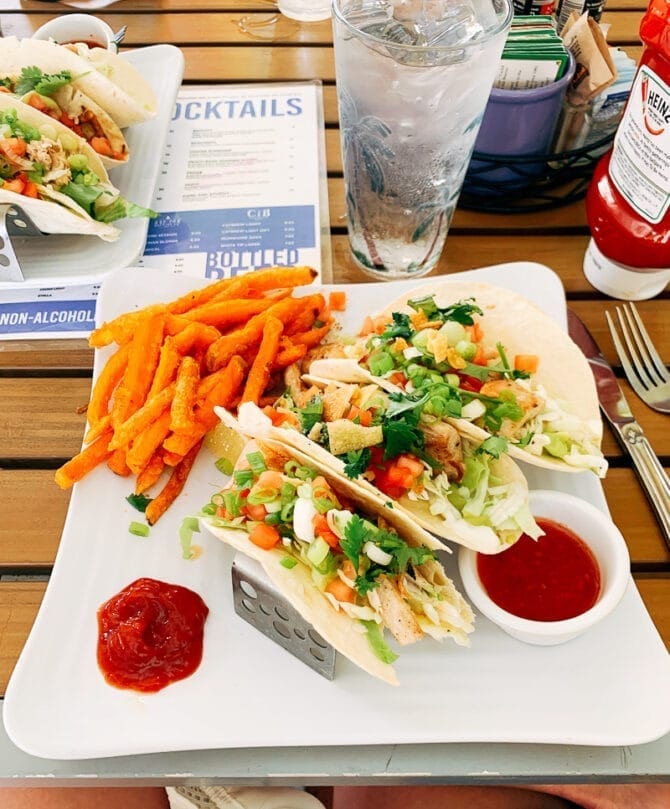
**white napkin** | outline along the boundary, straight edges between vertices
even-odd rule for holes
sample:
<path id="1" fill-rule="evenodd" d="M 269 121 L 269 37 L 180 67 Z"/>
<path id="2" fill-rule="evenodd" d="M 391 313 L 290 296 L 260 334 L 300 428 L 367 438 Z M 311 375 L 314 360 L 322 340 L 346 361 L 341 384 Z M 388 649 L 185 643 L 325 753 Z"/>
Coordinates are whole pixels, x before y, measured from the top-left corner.
<path id="1" fill-rule="evenodd" d="M 171 809 L 324 809 L 323 804 L 316 798 L 308 793 L 298 789 L 275 787 L 204 787 L 200 788 L 182 787 L 168 787 L 166 790 Z"/>

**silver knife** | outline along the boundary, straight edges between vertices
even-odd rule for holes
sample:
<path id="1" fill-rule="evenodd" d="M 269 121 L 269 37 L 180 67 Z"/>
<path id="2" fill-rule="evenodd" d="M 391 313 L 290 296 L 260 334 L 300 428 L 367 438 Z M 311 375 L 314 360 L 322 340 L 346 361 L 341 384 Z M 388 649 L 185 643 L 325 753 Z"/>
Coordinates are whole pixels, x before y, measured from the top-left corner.
<path id="1" fill-rule="evenodd" d="M 670 548 L 670 481 L 642 429 L 635 419 L 620 387 L 613 370 L 584 323 L 572 310 L 568 309 L 568 331 L 571 338 L 581 350 L 588 362 L 595 380 L 600 407 L 610 424 L 620 444 L 629 455 L 634 465 L 635 471 L 643 487 L 662 529 L 666 543 Z"/>

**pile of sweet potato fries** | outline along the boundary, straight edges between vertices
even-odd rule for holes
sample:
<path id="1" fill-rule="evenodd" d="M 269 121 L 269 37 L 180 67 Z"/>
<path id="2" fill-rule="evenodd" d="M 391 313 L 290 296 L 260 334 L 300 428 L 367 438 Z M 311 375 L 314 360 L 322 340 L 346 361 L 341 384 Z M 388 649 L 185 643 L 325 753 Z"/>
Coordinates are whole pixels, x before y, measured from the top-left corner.
<path id="1" fill-rule="evenodd" d="M 84 439 L 85 449 L 58 469 L 54 477 L 61 489 L 70 487 L 103 461 L 119 476 L 136 475 L 135 494 L 142 494 L 158 483 L 166 469 L 171 473 L 157 495 L 147 505 L 145 515 L 149 524 L 155 524 L 181 491 L 207 432 L 218 423 L 213 406 L 232 408 L 247 400 L 262 405 L 264 395 L 284 368 L 300 360 L 310 348 L 319 344 L 333 323 L 325 297 L 319 293 L 294 298 L 294 288 L 312 283 L 317 273 L 308 267 L 268 269 L 213 283 L 169 303 L 152 305 L 120 316 L 94 330 L 88 343 L 97 349 L 114 343 L 118 346 L 95 381 L 87 408 L 88 430 Z"/>

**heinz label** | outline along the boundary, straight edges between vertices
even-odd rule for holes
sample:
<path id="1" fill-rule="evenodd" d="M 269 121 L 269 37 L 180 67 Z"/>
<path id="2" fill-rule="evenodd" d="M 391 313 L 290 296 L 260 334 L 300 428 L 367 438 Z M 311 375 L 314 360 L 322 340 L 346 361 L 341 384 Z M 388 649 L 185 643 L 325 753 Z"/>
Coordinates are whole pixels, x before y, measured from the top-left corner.
<path id="1" fill-rule="evenodd" d="M 619 191 L 639 214 L 652 224 L 660 223 L 670 205 L 670 88 L 654 71 L 643 65 L 639 70 L 632 88 L 628 104 L 616 136 L 609 171 L 610 177 Z"/>

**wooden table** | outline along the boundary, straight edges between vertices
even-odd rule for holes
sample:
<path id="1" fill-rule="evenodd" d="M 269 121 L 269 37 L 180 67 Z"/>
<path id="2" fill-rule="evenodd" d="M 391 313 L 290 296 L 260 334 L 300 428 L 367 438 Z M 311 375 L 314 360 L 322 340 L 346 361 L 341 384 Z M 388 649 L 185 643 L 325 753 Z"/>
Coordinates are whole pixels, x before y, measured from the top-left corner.
<path id="1" fill-rule="evenodd" d="M 42 775 L 54 776 L 48 783 L 73 784 L 97 775 L 100 783 L 235 783 L 331 784 L 348 780 L 346 773 L 357 773 L 362 780 L 445 782 L 497 782 L 670 780 L 670 737 L 634 748 L 580 748 L 515 745 L 448 745 L 297 750 L 229 751 L 148 756 L 92 762 L 51 762 L 30 758 L 16 749 L 3 734 L 0 738 L 0 781 L 42 784 Z M 79 448 L 86 418 L 76 410 L 88 400 L 93 353 L 83 341 L 0 342 L 0 489 L 4 513 L 0 521 L 0 696 L 3 692 L 35 618 L 54 561 L 70 495 L 54 486 L 52 471 Z M 273 40 L 251 39 L 237 24 L 244 14 L 258 19 L 270 9 L 265 0 L 124 0 L 100 14 L 115 30 L 127 23 L 126 46 L 136 47 L 169 41 L 182 48 L 186 59 L 186 83 L 255 82 L 321 78 L 324 88 L 330 214 L 335 282 L 368 281 L 351 261 L 347 241 L 330 22 L 301 24 L 282 19 Z M 613 302 L 596 292 L 583 277 L 581 266 L 588 235 L 582 201 L 549 213 L 503 215 L 458 211 L 438 271 L 440 275 L 514 260 L 534 260 L 550 266 L 562 277 L 570 306 L 586 321 L 611 361 L 616 359 L 603 314 Z M 603 444 L 612 469 L 603 483 L 609 506 L 629 544 L 634 580 L 664 641 L 670 645 L 670 555 L 629 463 L 608 429 Z M 49 18 L 69 9 L 39 0 L 0 0 L 0 23 L 4 35 L 27 36 Z M 611 26 L 609 39 L 637 59 L 641 51 L 637 32 L 644 5 L 642 0 L 610 0 L 602 20 Z M 669 420 L 643 406 L 623 380 L 634 412 L 666 465 L 670 462 Z M 666 362 L 670 359 L 670 310 L 667 294 L 638 306 Z"/>

